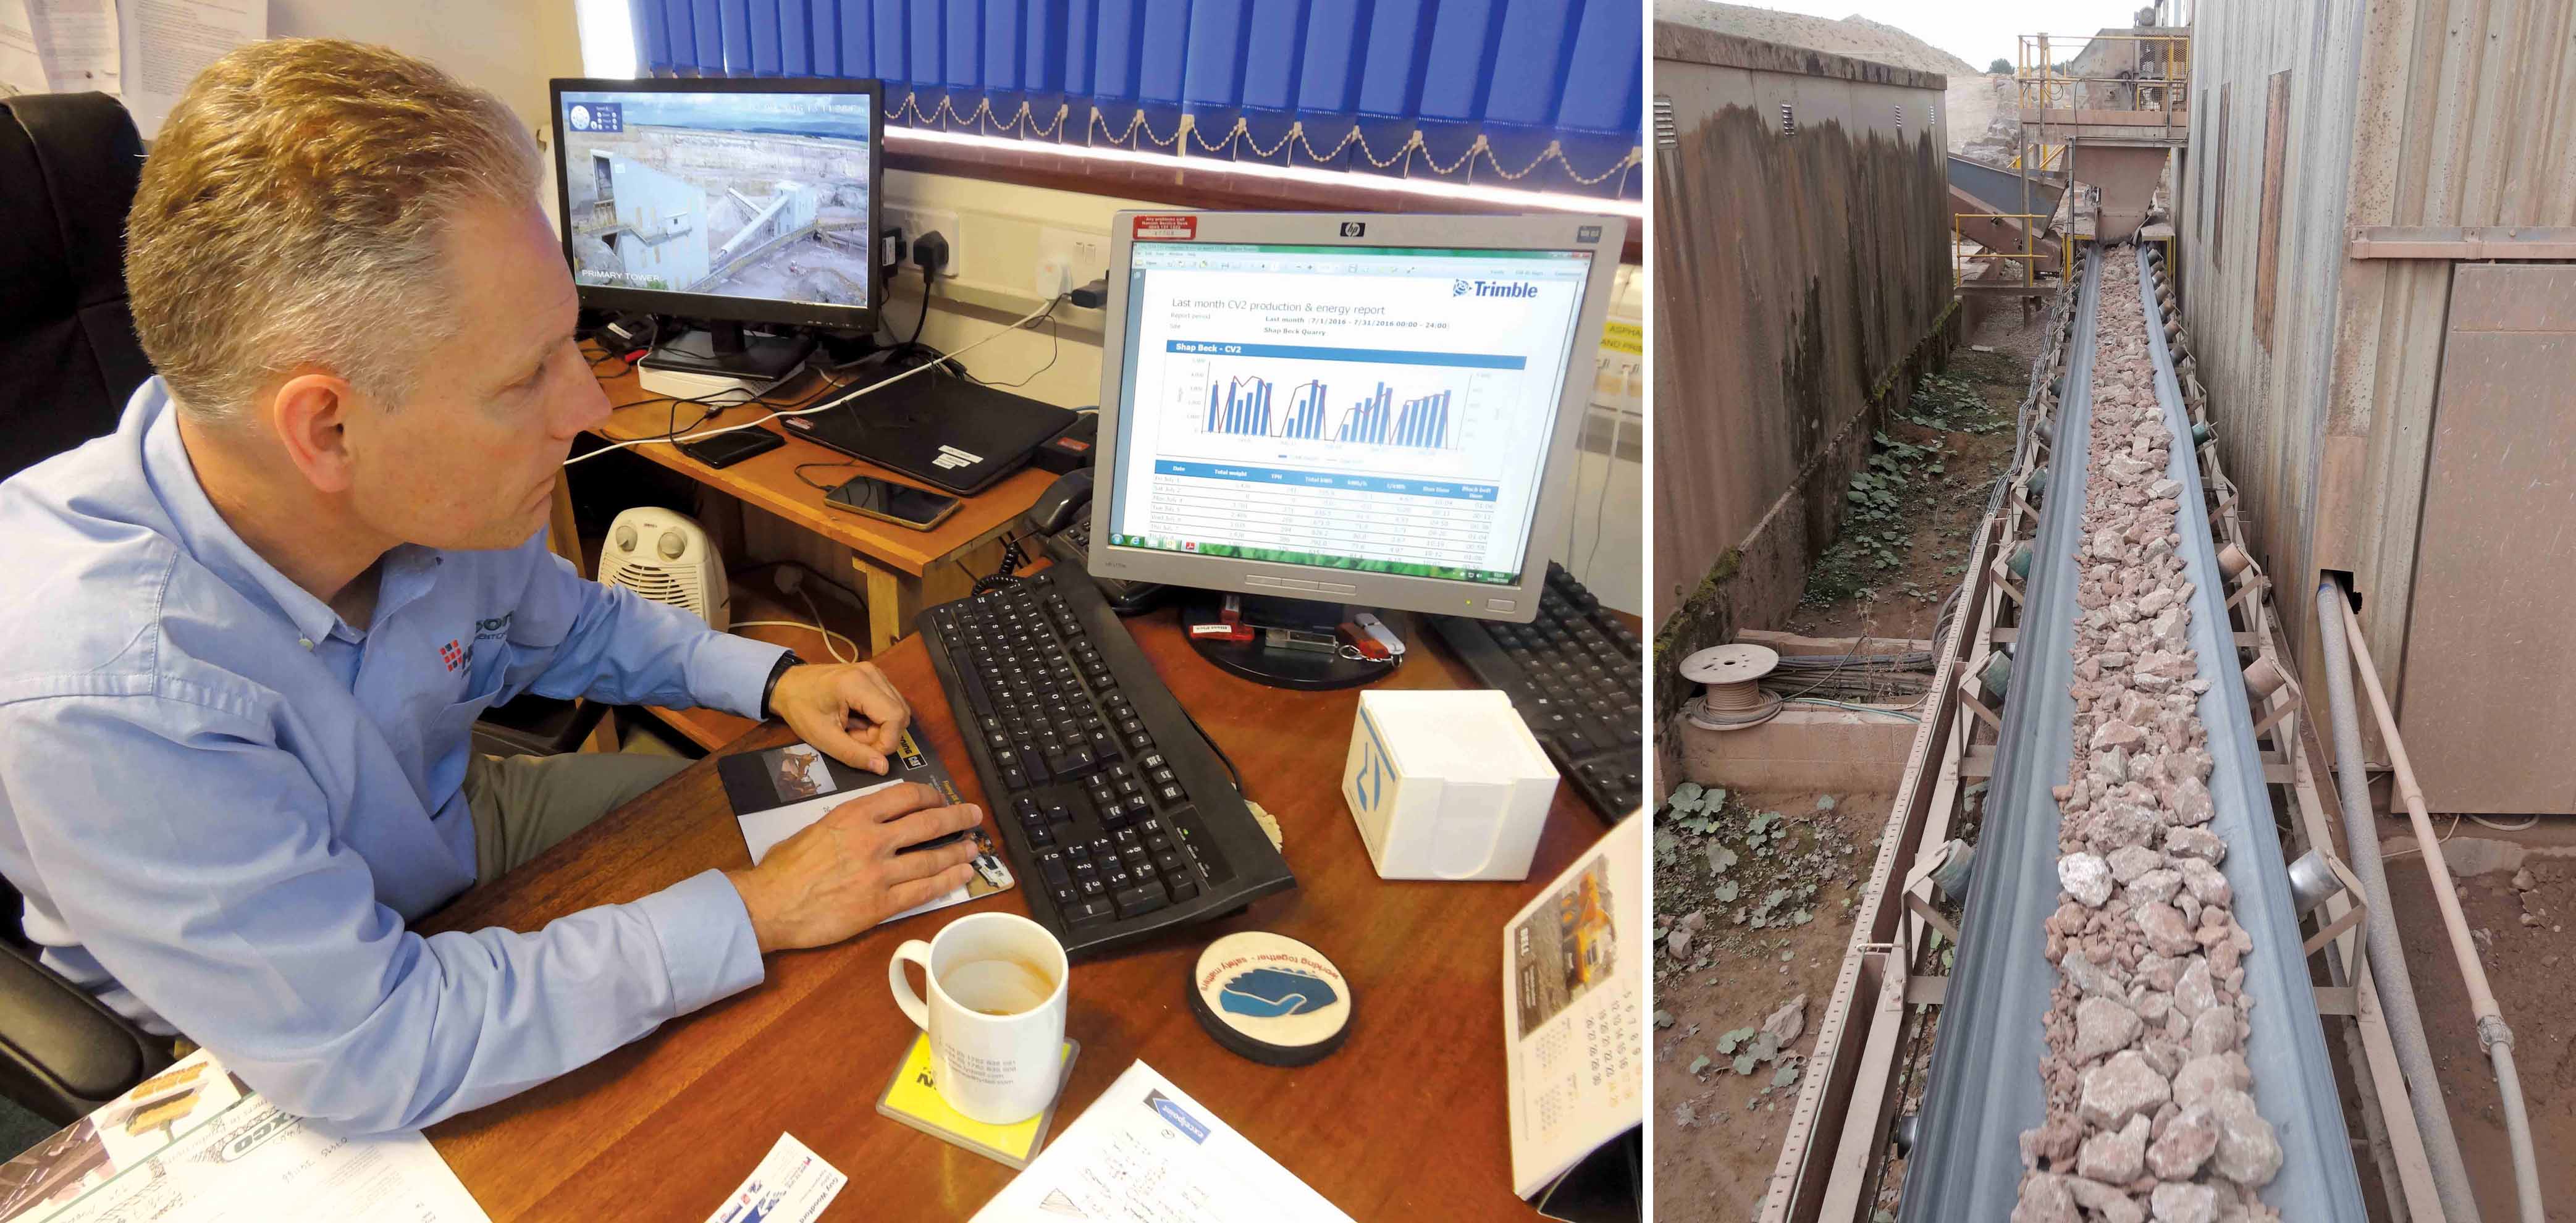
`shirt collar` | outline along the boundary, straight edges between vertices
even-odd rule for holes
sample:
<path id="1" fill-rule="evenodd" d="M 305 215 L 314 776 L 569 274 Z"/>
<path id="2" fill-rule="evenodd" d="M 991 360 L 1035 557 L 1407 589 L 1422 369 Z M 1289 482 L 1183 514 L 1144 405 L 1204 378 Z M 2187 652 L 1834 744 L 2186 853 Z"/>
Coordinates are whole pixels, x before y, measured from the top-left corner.
<path id="1" fill-rule="evenodd" d="M 348 625 L 329 605 L 285 576 L 247 544 L 213 506 L 199 482 L 177 426 L 177 414 L 162 378 L 156 374 L 141 385 L 126 409 L 143 427 L 143 470 L 189 554 L 232 587 L 246 595 L 264 596 L 292 622 L 305 642 L 320 642 L 337 631 L 348 641 L 363 641 L 363 633 Z M 381 567 L 385 576 L 433 563 L 428 550 L 405 547 L 388 554 Z"/>

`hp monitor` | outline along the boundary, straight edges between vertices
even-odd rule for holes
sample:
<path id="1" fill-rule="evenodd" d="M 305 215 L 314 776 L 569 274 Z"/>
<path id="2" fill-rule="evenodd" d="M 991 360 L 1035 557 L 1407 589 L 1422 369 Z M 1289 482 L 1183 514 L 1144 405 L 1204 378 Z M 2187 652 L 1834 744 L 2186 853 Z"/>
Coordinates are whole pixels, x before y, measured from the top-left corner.
<path id="1" fill-rule="evenodd" d="M 1626 223 L 1613 216 L 1121 213 L 1114 223 L 1090 566 L 1097 575 L 1239 594 L 1523 622 L 1534 618 L 1552 552 L 1562 544 L 1575 450 Z"/>

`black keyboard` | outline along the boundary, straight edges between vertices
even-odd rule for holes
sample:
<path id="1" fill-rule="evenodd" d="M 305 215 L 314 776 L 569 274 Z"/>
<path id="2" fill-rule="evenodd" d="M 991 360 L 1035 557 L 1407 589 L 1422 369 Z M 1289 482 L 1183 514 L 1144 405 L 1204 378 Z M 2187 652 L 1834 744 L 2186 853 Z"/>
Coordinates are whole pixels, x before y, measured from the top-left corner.
<path id="1" fill-rule="evenodd" d="M 1108 606 L 1119 616 L 1132 616 L 1160 605 L 1169 587 L 1159 583 L 1095 576 L 1090 579 L 1101 591 Z M 1091 539 L 1091 518 L 1088 512 L 1079 513 L 1061 532 L 1040 536 L 1042 551 L 1059 563 L 1086 567 Z"/>
<path id="2" fill-rule="evenodd" d="M 1099 953 L 1230 913 L 1253 899 L 1294 887 L 1293 876 L 1215 757 L 1079 564 L 1060 564 L 1015 586 L 926 609 L 917 620 L 1014 864 L 1033 917 L 1057 935 L 1072 956 Z"/>
<path id="3" fill-rule="evenodd" d="M 1563 777 L 1605 818 L 1617 821 L 1641 805 L 1643 760 L 1641 644 L 1637 635 L 1615 619 L 1581 583 L 1552 561 L 1536 618 L 1528 626 L 1447 616 L 1428 617 L 1441 636 L 1484 685 L 1506 692 Z"/>

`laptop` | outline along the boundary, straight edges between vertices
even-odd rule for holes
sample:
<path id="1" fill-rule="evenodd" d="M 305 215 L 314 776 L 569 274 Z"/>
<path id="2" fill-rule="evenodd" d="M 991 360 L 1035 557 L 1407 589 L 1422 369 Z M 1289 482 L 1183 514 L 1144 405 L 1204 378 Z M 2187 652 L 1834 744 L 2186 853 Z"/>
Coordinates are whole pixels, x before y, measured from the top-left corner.
<path id="1" fill-rule="evenodd" d="M 797 435 L 845 454 L 883 466 L 959 497 L 975 495 L 1026 464 L 1037 447 L 1076 421 L 1076 412 L 978 384 L 935 368 L 808 415 L 786 417 L 779 422 Z"/>

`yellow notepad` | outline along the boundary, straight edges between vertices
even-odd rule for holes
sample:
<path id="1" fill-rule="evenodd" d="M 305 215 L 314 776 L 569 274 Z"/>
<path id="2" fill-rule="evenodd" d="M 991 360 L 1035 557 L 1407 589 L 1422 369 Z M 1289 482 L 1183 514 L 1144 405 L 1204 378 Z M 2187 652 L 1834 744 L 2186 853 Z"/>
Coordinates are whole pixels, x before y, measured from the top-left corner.
<path id="1" fill-rule="evenodd" d="M 918 1034 L 879 1102 L 879 1113 L 1019 1170 L 1024 1168 L 1043 1142 L 1081 1046 L 1068 1038 L 1063 1047 L 1063 1067 L 1058 1093 L 1038 1115 L 1012 1125 L 994 1125 L 978 1122 L 955 1111 L 935 1090 L 934 1062 L 926 1034 Z"/>

